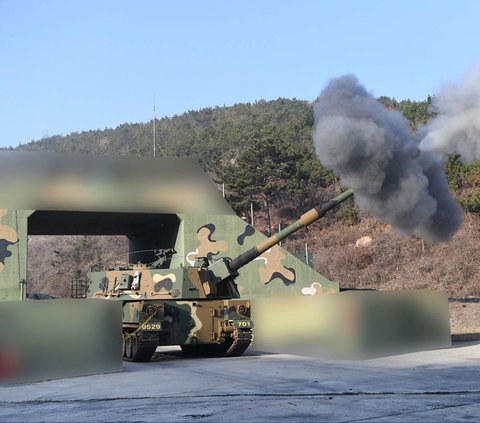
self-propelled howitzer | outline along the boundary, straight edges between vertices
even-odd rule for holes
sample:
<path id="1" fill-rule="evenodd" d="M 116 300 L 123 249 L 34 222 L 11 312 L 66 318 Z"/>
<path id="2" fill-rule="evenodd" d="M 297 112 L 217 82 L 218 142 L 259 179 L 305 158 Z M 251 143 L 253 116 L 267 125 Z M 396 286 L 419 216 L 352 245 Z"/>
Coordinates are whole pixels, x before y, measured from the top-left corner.
<path id="1" fill-rule="evenodd" d="M 223 257 L 211 263 L 207 257 L 198 257 L 194 266 L 174 268 L 170 266 L 171 257 L 176 253 L 173 249 L 156 251 L 157 259 L 151 263 L 140 263 L 111 266 L 101 271 L 90 271 L 88 297 L 123 301 L 123 356 L 126 361 L 149 361 L 158 346 L 180 345 L 186 354 L 203 355 L 232 356 L 241 355 L 251 343 L 253 323 L 250 317 L 250 301 L 241 299 L 235 280 L 238 275 L 238 270 L 293 233 L 319 219 L 327 212 L 352 196 L 353 192 L 348 190 L 326 203 L 316 207 L 304 214 L 295 222 L 283 230 L 234 258 Z"/>

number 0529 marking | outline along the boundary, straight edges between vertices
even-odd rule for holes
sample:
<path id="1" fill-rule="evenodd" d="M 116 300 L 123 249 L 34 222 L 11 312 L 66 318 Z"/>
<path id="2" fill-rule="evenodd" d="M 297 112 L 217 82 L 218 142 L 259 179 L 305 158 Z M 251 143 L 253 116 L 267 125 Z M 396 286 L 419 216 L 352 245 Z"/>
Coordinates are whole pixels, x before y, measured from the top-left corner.
<path id="1" fill-rule="evenodd" d="M 144 326 L 144 330 L 160 330 L 161 328 L 161 324 L 159 323 L 149 323 L 145 325 Z"/>

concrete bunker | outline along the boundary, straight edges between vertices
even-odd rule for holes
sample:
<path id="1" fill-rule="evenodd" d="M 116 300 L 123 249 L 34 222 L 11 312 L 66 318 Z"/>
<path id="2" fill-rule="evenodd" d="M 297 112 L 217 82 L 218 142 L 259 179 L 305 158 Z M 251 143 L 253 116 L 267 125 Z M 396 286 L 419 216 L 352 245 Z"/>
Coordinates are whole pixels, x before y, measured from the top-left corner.
<path id="1" fill-rule="evenodd" d="M 146 213 L 129 213 L 38 210 L 29 215 L 27 222 L 28 247 L 27 264 L 27 281 L 33 282 L 33 286 L 27 284 L 27 294 L 36 296 L 37 287 L 47 287 L 41 293 L 54 295 L 60 291 L 55 285 L 58 281 L 47 279 L 53 279 L 48 272 L 53 270 L 43 264 L 43 269 L 47 271 L 43 276 L 44 280 L 39 280 L 43 275 L 31 275 L 35 270 L 30 259 L 38 254 L 37 250 L 42 245 L 49 248 L 56 243 L 55 239 L 68 237 L 70 241 L 77 236 L 83 236 L 88 245 L 96 249 L 98 244 L 97 253 L 105 250 L 105 246 L 111 244 L 111 248 L 101 262 L 94 263 L 112 263 L 115 258 L 127 263 L 152 263 L 156 258 L 154 250 L 162 249 L 175 248 L 181 221 L 176 214 Z M 73 269 L 71 279 L 71 297 L 83 297 L 85 286 L 83 278 L 79 276 L 89 270 L 89 263 L 85 263 L 81 269 Z M 49 258 L 47 262 L 53 264 L 53 258 L 58 251 L 47 251 L 42 254 Z M 36 243 L 32 237 L 41 238 L 40 243 Z M 82 262 L 76 264 L 82 267 Z M 67 292 L 65 286 L 62 292 Z"/>

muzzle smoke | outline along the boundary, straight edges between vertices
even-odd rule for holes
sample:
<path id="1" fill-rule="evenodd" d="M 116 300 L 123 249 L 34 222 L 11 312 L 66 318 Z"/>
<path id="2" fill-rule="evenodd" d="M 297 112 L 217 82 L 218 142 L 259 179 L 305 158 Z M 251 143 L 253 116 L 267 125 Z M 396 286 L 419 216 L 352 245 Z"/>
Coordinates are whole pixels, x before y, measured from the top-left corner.
<path id="1" fill-rule="evenodd" d="M 421 131 L 425 135 L 420 144 L 420 149 L 439 152 L 446 154 L 459 154 L 463 162 L 472 162 L 480 159 L 480 68 L 469 71 L 460 83 L 446 85 L 433 100 L 431 109 L 439 114 Z"/>
<path id="2" fill-rule="evenodd" d="M 315 106 L 315 118 L 314 139 L 316 150 L 322 164 L 339 176 L 343 184 L 354 189 L 356 204 L 364 210 L 389 223 L 402 234 L 415 234 L 432 243 L 449 240 L 462 224 L 463 212 L 448 191 L 448 186 L 441 157 L 431 152 L 421 152 L 412 137 L 408 121 L 399 111 L 389 111 L 361 86 L 354 75 L 347 75 L 331 81 L 321 94 Z"/>

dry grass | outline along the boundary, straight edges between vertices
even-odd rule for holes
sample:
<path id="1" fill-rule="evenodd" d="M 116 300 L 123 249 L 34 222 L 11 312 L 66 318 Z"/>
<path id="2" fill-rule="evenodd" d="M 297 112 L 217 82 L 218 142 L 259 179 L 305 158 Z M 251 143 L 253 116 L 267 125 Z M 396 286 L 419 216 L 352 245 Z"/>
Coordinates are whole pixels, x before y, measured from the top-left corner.
<path id="1" fill-rule="evenodd" d="M 52 295 L 56 297 L 70 297 L 72 280 L 76 278 L 84 278 L 93 264 L 102 263 L 107 259 L 119 254 L 128 255 L 128 245 L 126 237 L 110 236 L 30 236 L 28 241 L 27 288 L 28 293 L 43 293 Z"/>
<path id="2" fill-rule="evenodd" d="M 324 228 L 318 223 L 307 232 L 303 231 L 301 237 L 283 244 L 292 251 L 302 251 L 306 240 L 309 245 L 309 249 L 313 254 L 313 260 L 315 269 L 330 279 L 340 282 L 341 286 L 351 288 L 398 289 L 434 289 L 443 290 L 453 297 L 480 296 L 480 258 L 477 253 L 480 242 L 480 218 L 467 213 L 464 225 L 450 242 L 430 246 L 417 237 L 406 237 L 396 234 L 389 225 L 379 223 L 371 217 L 363 216 L 359 224 L 348 226 L 338 221 Z M 371 244 L 364 247 L 355 247 L 356 240 L 367 235 L 372 238 Z"/>
<path id="3" fill-rule="evenodd" d="M 462 302 L 455 302 L 449 304 L 451 332 L 454 336 L 462 335 L 467 336 L 467 339 L 479 339 L 480 335 L 480 303 Z"/>

